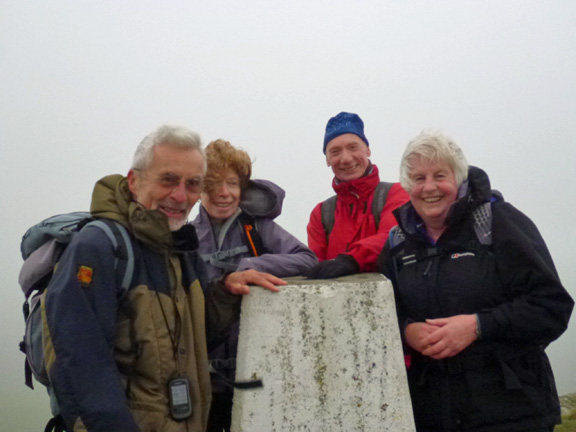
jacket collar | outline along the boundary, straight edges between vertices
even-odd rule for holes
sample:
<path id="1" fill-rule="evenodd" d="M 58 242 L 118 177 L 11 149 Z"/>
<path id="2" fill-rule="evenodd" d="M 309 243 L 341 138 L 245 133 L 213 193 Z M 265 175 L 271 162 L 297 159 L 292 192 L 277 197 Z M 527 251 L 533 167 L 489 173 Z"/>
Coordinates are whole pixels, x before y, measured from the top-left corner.
<path id="1" fill-rule="evenodd" d="M 376 165 L 370 164 L 365 175 L 357 179 L 346 182 L 342 182 L 335 178 L 333 180 L 333 188 L 339 198 L 358 199 L 364 200 L 369 198 L 379 183 L 380 182 L 379 171 Z"/>
<path id="2" fill-rule="evenodd" d="M 188 224 L 178 231 L 174 233 L 170 230 L 166 216 L 158 210 L 148 210 L 134 200 L 131 191 L 129 190 L 127 178 L 120 175 L 110 175 L 99 180 L 94 187 L 91 206 L 91 212 L 94 217 L 111 219 L 120 223 L 130 230 L 138 240 L 149 245 L 155 249 L 164 250 L 190 250 L 197 249 L 198 243 L 194 227 Z"/>

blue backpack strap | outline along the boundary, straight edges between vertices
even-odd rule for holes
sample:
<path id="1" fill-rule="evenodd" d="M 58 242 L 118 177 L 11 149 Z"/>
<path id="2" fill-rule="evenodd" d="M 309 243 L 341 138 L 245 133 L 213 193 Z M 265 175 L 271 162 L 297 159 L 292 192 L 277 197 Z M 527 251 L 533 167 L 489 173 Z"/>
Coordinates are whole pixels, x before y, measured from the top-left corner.
<path id="1" fill-rule="evenodd" d="M 112 243 L 116 252 L 115 268 L 117 277 L 122 276 L 118 279 L 122 294 L 126 293 L 129 289 L 132 281 L 135 267 L 134 248 L 130 235 L 125 227 L 120 223 L 107 219 L 99 219 L 86 224 L 96 226 L 102 230 L 108 237 Z M 134 319 L 134 315 L 130 312 L 130 332 L 131 350 L 134 356 L 132 362 L 127 366 L 126 373 L 126 387 L 125 391 L 127 396 L 129 395 L 131 390 L 132 376 L 141 353 L 141 345 L 137 340 Z"/>
<path id="2" fill-rule="evenodd" d="M 215 267 L 223 269 L 227 271 L 235 271 L 238 266 L 238 263 L 229 263 L 222 260 L 250 251 L 246 245 L 242 245 L 228 250 L 215 252 L 214 253 L 204 254 L 201 255 L 201 259 L 206 262 Z"/>
<path id="3" fill-rule="evenodd" d="M 403 232 L 397 224 L 396 226 L 392 227 L 389 233 L 389 237 L 388 240 L 389 244 L 389 248 L 391 249 L 397 246 L 403 242 L 404 242 L 405 238 L 405 236 Z"/>
<path id="4" fill-rule="evenodd" d="M 135 263 L 133 245 L 129 234 L 127 230 L 124 226 L 117 222 L 106 219 L 99 219 L 90 222 L 85 226 L 95 226 L 101 229 L 107 235 L 117 252 L 117 256 L 115 262 L 115 268 L 118 275 L 122 275 L 119 281 L 122 292 L 126 292 L 129 288 L 133 277 Z"/>

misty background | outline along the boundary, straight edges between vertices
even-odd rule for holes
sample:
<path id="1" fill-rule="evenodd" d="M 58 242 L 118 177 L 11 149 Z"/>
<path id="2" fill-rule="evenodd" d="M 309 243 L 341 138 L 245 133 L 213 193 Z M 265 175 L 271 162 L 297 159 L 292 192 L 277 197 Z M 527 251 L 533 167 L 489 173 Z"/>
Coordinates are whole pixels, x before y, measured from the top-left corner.
<path id="1" fill-rule="evenodd" d="M 17 348 L 24 331 L 22 308 L 24 297 L 16 280 L 22 261 L 19 249 L 21 235 L 33 224 L 53 214 L 89 209 L 92 187 L 99 178 L 112 173 L 127 173 L 136 144 L 148 133 L 162 123 L 180 124 L 200 132 L 205 144 L 220 137 L 248 151 L 254 160 L 253 177 L 273 180 L 287 191 L 283 214 L 276 221 L 306 243 L 306 225 L 313 206 L 332 194 L 332 174 L 321 151 L 326 120 L 341 111 L 357 112 L 364 121 L 374 163 L 379 166 L 382 180 L 397 181 L 401 154 L 409 140 L 426 127 L 439 128 L 459 142 L 470 164 L 482 167 L 490 175 L 493 187 L 535 222 L 547 242 L 565 287 L 576 297 L 574 200 L 576 192 L 576 3 L 569 0 L 450 0 L 264 1 L 122 0 L 78 1 L 0 0 L 0 178 L 3 201 L 0 224 L 2 298 L 0 302 L 0 431 L 41 431 L 49 417 L 48 399 L 39 383 L 33 391 L 24 386 L 24 357 Z M 576 391 L 576 377 L 573 364 L 576 357 L 576 324 L 574 318 L 567 332 L 548 348 L 560 395 Z"/>

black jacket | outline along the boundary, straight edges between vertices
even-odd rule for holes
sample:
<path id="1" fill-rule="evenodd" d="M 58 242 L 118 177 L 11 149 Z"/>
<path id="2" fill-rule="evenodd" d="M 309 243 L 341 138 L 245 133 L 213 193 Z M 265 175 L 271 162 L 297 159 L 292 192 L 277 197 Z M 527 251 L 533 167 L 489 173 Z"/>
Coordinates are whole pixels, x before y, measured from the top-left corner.
<path id="1" fill-rule="evenodd" d="M 413 351 L 408 377 L 418 431 L 451 431 L 463 426 L 465 430 L 498 432 L 525 431 L 551 426 L 560 420 L 560 410 L 552 371 L 544 348 L 563 333 L 567 326 L 574 302 L 562 285 L 545 243 L 531 220 L 491 190 L 488 177 L 481 169 L 470 167 L 468 180 L 460 191 L 466 193 L 453 204 L 447 222 L 447 228 L 435 244 L 422 230 L 423 223 L 410 202 L 395 211 L 403 241 L 399 242 L 389 239 L 379 259 L 380 269 L 393 282 L 401 330 L 409 323 L 462 314 L 478 314 L 482 337 L 456 356 L 441 360 L 434 360 Z"/>

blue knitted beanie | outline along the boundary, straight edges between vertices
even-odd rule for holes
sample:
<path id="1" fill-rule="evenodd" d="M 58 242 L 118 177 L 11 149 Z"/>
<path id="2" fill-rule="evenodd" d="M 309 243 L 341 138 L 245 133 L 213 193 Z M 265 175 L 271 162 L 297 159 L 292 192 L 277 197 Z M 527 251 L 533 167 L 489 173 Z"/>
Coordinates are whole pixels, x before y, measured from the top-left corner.
<path id="1" fill-rule="evenodd" d="M 343 134 L 350 133 L 357 135 L 369 146 L 369 143 L 364 134 L 364 123 L 358 115 L 353 113 L 342 112 L 331 118 L 327 123 L 323 147 L 324 155 L 326 152 L 326 146 L 331 140 Z"/>

